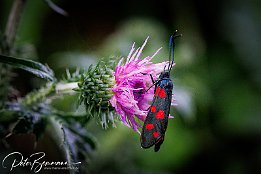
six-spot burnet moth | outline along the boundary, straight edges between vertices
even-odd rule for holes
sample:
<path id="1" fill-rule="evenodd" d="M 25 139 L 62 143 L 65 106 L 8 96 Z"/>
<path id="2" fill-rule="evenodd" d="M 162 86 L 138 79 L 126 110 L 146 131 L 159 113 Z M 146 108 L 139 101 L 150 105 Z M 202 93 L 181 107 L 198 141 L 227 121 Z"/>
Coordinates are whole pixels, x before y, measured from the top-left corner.
<path id="1" fill-rule="evenodd" d="M 145 120 L 141 135 L 141 144 L 142 148 L 149 148 L 154 145 L 155 145 L 154 151 L 156 152 L 159 151 L 160 147 L 164 140 L 165 133 L 167 128 L 169 115 L 170 111 L 170 107 L 172 99 L 172 95 L 173 85 L 172 81 L 170 78 L 170 72 L 174 63 L 174 50 L 175 46 L 174 39 L 182 35 L 177 35 L 177 29 L 171 37 L 170 36 L 169 49 L 169 63 L 167 69 L 168 70 L 165 70 L 166 66 L 164 67 L 164 71 L 160 74 L 159 78 L 155 81 L 153 79 L 151 75 L 151 77 L 153 84 L 152 86 L 155 86 L 154 94 L 154 98 L 153 99 L 152 104 L 149 109 L 148 114 Z"/>

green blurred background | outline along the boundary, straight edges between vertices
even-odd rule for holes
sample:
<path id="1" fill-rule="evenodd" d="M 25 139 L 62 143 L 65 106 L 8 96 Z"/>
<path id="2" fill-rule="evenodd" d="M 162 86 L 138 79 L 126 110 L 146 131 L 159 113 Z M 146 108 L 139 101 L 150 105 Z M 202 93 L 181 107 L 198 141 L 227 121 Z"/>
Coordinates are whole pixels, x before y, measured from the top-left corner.
<path id="1" fill-rule="evenodd" d="M 176 117 L 170 120 L 165 140 L 158 154 L 151 149 L 147 150 L 141 149 L 138 134 L 118 122 L 117 127 L 104 130 L 94 121 L 89 126 L 89 130 L 97 138 L 98 148 L 88 163 L 88 172 L 96 174 L 132 174 L 136 173 L 157 174 L 217 173 L 236 174 L 261 173 L 261 44 L 261 0 L 221 0 L 217 1 L 181 0 L 157 0 L 129 0 L 121 1 L 117 0 L 105 1 L 65 0 L 53 1 L 68 12 L 69 16 L 65 17 L 54 12 L 41 0 L 28 0 L 18 32 L 16 45 L 20 48 L 22 57 L 33 59 L 49 65 L 55 72 L 58 77 L 62 77 L 66 69 L 87 68 L 90 64 L 94 64 L 101 58 L 106 58 L 110 56 L 127 56 L 133 42 L 140 46 L 148 35 L 150 39 L 143 54 L 143 56 L 152 55 L 157 48 L 163 46 L 163 50 L 155 57 L 154 62 L 160 62 L 168 59 L 168 38 L 176 28 L 184 36 L 177 40 L 175 56 L 176 65 L 173 69 L 174 91 L 178 105 L 170 111 Z M 20 75 L 11 82 L 19 90 L 23 96 L 33 89 L 38 87 L 43 83 L 25 72 L 17 70 Z M 13 0 L 0 0 L 0 29 L 3 30 Z M 68 97 L 58 106 L 66 111 L 75 110 L 75 104 L 71 104 L 72 98 Z"/>

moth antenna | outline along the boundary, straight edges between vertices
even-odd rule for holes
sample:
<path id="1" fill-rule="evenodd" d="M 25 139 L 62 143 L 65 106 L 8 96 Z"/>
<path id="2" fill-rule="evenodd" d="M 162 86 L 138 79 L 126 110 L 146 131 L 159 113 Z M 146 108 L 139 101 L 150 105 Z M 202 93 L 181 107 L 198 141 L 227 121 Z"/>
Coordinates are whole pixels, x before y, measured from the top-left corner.
<path id="1" fill-rule="evenodd" d="M 170 70 L 170 66 L 171 58 L 172 52 L 171 54 L 172 50 L 173 36 L 173 35 L 170 36 L 169 45 L 169 59 L 168 70 Z"/>
<path id="2" fill-rule="evenodd" d="M 168 71 L 170 72 L 174 63 L 174 55 L 175 45 L 175 41 L 174 43 L 175 38 L 180 37 L 183 35 L 181 34 L 177 34 L 178 30 L 175 30 L 175 31 L 171 37 L 170 36 L 169 47 L 169 62 Z"/>
<path id="3" fill-rule="evenodd" d="M 164 71 L 165 73 L 165 69 L 167 65 L 165 65 L 164 67 Z"/>

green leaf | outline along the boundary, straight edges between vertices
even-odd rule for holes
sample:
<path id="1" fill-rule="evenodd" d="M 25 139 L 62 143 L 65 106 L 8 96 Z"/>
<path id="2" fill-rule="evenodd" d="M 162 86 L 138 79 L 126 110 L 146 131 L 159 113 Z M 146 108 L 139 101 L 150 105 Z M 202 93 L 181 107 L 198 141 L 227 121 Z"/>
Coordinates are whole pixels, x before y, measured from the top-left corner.
<path id="1" fill-rule="evenodd" d="M 51 126 L 50 126 L 48 130 L 53 137 L 57 142 L 56 143 L 61 147 L 67 162 L 71 166 L 79 167 L 79 172 L 77 172 L 77 173 L 81 173 L 81 171 L 85 169 L 86 165 L 84 165 L 84 161 L 88 161 L 93 153 L 96 147 L 96 142 L 94 138 L 87 129 L 78 123 L 73 121 L 71 122 L 65 122 L 59 118 L 49 117 L 48 118 L 49 122 Z M 76 173 L 74 170 L 70 170 L 70 173 L 72 174 Z M 81 164 L 76 164 L 81 161 Z"/>
<path id="2" fill-rule="evenodd" d="M 54 74 L 52 70 L 49 67 L 42 64 L 41 63 L 30 60 L 22 59 L 8 56 L 2 55 L 0 55 L 0 63 L 8 64 L 14 66 L 14 67 L 22 69 L 27 71 L 41 78 L 46 79 L 52 81 L 54 80 Z"/>
<path id="3" fill-rule="evenodd" d="M 87 160 L 88 156 L 92 154 L 93 150 L 95 150 L 96 146 L 95 138 L 93 137 L 91 133 L 89 133 L 85 127 L 83 127 L 78 123 L 68 125 L 64 124 L 63 123 L 64 141 L 64 142 L 70 150 L 71 152 L 71 154 L 75 161 L 76 160 Z M 75 148 L 76 146 L 77 148 L 77 149 Z"/>
<path id="4" fill-rule="evenodd" d="M 41 103 L 29 108 L 30 107 L 24 107 L 22 104 L 13 102 L 14 103 L 10 103 L 6 104 L 5 108 L 1 110 L 0 111 L 0 128 L 2 124 L 13 124 L 9 129 L 12 134 L 20 134 L 20 133 L 24 134 L 29 133 L 34 133 L 36 136 L 37 141 L 45 131 L 46 124 L 46 120 L 45 116 L 50 115 L 50 108 L 46 105 Z"/>

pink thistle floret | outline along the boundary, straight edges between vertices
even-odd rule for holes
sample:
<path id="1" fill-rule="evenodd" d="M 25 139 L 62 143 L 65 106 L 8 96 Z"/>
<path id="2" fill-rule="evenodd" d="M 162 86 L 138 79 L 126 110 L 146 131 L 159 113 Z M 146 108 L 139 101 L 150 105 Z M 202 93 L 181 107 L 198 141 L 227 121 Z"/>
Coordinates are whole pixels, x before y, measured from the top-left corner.
<path id="1" fill-rule="evenodd" d="M 150 75 L 155 79 L 157 79 L 157 75 L 161 73 L 168 62 L 164 62 L 155 64 L 151 62 L 154 56 L 159 52 L 161 48 L 156 51 L 153 56 L 149 56 L 142 59 L 140 58 L 142 54 L 143 49 L 147 42 L 148 37 L 143 44 L 142 47 L 135 50 L 134 43 L 128 56 L 124 64 L 124 58 L 121 59 L 116 67 L 114 74 L 115 79 L 115 83 L 112 89 L 114 94 L 110 100 L 111 105 L 115 108 L 116 111 L 120 116 L 121 121 L 126 125 L 136 131 L 139 132 L 140 125 L 138 120 L 144 122 L 148 112 L 148 109 L 153 98 L 154 92 L 154 87 L 150 88 L 153 84 Z"/>

